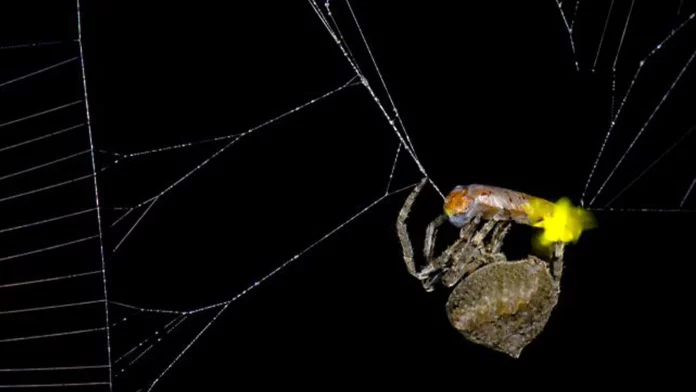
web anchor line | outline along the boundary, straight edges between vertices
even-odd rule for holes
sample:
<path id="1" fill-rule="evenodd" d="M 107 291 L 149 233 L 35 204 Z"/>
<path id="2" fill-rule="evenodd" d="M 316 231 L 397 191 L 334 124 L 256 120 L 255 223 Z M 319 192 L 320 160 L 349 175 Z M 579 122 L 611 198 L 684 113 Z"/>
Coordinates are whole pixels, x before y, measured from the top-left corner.
<path id="1" fill-rule="evenodd" d="M 52 46 L 64 44 L 69 43 L 74 43 L 78 41 L 74 39 L 72 40 L 48 41 L 38 41 L 19 44 L 15 44 L 7 45 L 9 44 L 0 45 L 0 50 L 26 49 L 31 48 L 36 48 L 48 46 Z"/>
<path id="2" fill-rule="evenodd" d="M 235 144 L 244 137 L 248 136 L 256 131 L 274 123 L 307 107 L 323 100 L 351 86 L 355 78 L 354 76 L 349 81 L 338 87 L 322 95 L 312 99 L 300 105 L 241 133 L 235 134 L 231 141 L 227 143 L 174 182 L 155 195 L 146 199 L 134 206 L 126 209 L 127 213 L 134 209 L 138 209 L 142 207 L 164 195 L 180 184 L 192 175 L 200 170 L 218 156 Z M 127 156 L 130 154 L 123 154 L 122 155 Z M 142 155 L 141 152 L 136 155 Z M 122 215 L 121 219 L 126 217 Z"/>
<path id="3" fill-rule="evenodd" d="M 601 186 L 590 202 L 590 207 L 597 198 L 623 162 L 626 157 L 652 120 L 672 91 L 696 56 L 696 51 L 694 51 L 686 63 L 682 68 L 678 75 L 650 115 L 628 147 Z"/>
<path id="4" fill-rule="evenodd" d="M 43 73 L 59 67 L 70 63 L 78 59 L 78 56 L 76 56 L 71 58 L 52 65 L 24 75 L 20 76 L 4 82 L 0 83 L 0 89 L 6 86 L 11 84 Z"/>
<path id="5" fill-rule="evenodd" d="M 113 364 L 116 365 L 120 362 L 126 358 L 149 341 L 154 338 L 159 336 L 160 332 L 158 329 L 155 333 L 135 345 L 129 350 L 123 354 L 113 361 Z M 164 330 L 168 328 L 178 320 L 185 316 L 177 316 L 171 320 L 161 329 Z"/>
<path id="6" fill-rule="evenodd" d="M 44 372 L 63 371 L 78 370 L 99 369 L 103 369 L 108 368 L 108 365 L 90 365 L 88 366 L 69 366 L 53 367 L 31 368 L 0 368 L 0 372 L 10 373 L 11 372 Z"/>
<path id="7" fill-rule="evenodd" d="M 99 252 L 101 264 L 105 319 L 106 351 L 109 375 L 108 380 L 109 390 L 113 392 L 113 380 L 110 327 L 107 284 L 103 232 L 97 176 L 98 172 L 95 159 L 95 148 L 92 129 L 87 86 L 82 33 L 82 17 L 80 0 L 76 0 L 76 5 L 78 40 L 81 76 L 84 99 L 84 105 L 87 128 L 89 139 L 94 195 L 97 219 L 99 246 Z"/>
<path id="8" fill-rule="evenodd" d="M 587 209 L 591 211 L 604 212 L 620 212 L 633 213 L 637 212 L 646 213 L 696 213 L 696 210 L 680 209 L 669 209 L 647 208 L 593 208 L 591 207 Z"/>
<path id="9" fill-rule="evenodd" d="M 53 282 L 73 279 L 88 276 L 99 274 L 101 273 L 100 269 L 99 271 L 95 271 L 66 275 L 48 278 L 31 280 L 11 283 L 4 284 L 0 285 L 0 289 L 12 288 Z"/>
<path id="10" fill-rule="evenodd" d="M 624 193 L 635 183 L 666 156 L 685 139 L 696 129 L 696 125 L 690 128 L 682 137 L 675 142 L 664 152 L 647 167 L 627 185 L 619 192 L 608 202 L 604 206 L 605 208 L 609 206 Z M 681 203 L 680 208 L 683 206 L 683 202 Z M 687 196 L 691 188 L 690 188 L 686 195 Z"/>
<path id="11" fill-rule="evenodd" d="M 74 106 L 83 102 L 83 100 L 78 100 L 69 103 L 48 109 L 35 113 L 13 120 L 8 121 L 0 124 L 0 128 L 12 125 L 31 119 L 55 112 Z"/>
<path id="12" fill-rule="evenodd" d="M 556 0 L 557 5 L 568 34 L 570 41 L 572 54 L 575 67 L 577 72 L 580 70 L 576 55 L 575 44 L 572 32 L 572 29 L 568 22 L 568 21 L 562 8 L 562 3 Z"/>
<path id="13" fill-rule="evenodd" d="M 303 250 L 292 257 L 263 277 L 249 286 L 231 299 L 224 301 L 192 309 L 188 310 L 159 309 L 155 308 L 147 308 L 112 300 L 108 302 L 111 304 L 125 308 L 144 312 L 153 313 L 184 315 L 191 315 L 209 310 L 220 308 L 237 300 L 286 267 L 291 263 L 344 227 L 376 205 L 388 198 L 415 186 L 417 184 L 412 184 L 398 189 L 380 197 L 357 213 Z"/>
<path id="14" fill-rule="evenodd" d="M 69 336 L 91 333 L 105 330 L 105 327 L 98 327 L 100 328 L 95 328 L 78 330 L 63 332 L 47 334 L 35 335 L 19 337 L 3 339 L 0 339 L 0 343 L 11 343 L 23 341 L 51 338 Z"/>
<path id="15" fill-rule="evenodd" d="M 0 385 L 0 389 L 17 389 L 40 388 L 49 388 L 86 387 L 90 387 L 103 385 L 107 385 L 111 386 L 111 382 L 86 382 L 82 383 L 65 383 L 43 384 L 24 384 L 4 385 Z"/>
<path id="16" fill-rule="evenodd" d="M 688 189 L 682 199 L 680 203 L 680 208 L 682 208 L 687 200 L 696 183 L 696 177 L 694 177 Z"/>
<path id="17" fill-rule="evenodd" d="M 189 316 L 177 317 L 173 322 L 179 320 L 174 325 L 170 325 L 171 323 L 164 329 L 164 333 L 160 335 L 160 336 L 157 340 L 153 342 L 137 356 L 128 362 L 116 375 L 117 378 L 122 374 L 129 368 L 137 362 L 153 349 L 163 338 L 172 332 L 180 326 Z"/>
<path id="18" fill-rule="evenodd" d="M 609 8 L 605 22 L 603 31 L 600 40 L 596 54 L 592 69 L 592 72 L 595 72 L 596 67 L 599 56 L 606 33 L 606 32 L 613 7 L 614 3 L 614 0 L 612 0 L 610 4 Z"/>
<path id="19" fill-rule="evenodd" d="M 691 21 L 696 17 L 696 13 L 692 13 L 689 17 L 676 28 L 670 31 L 670 33 L 660 42 L 639 62 L 639 66 L 634 74 L 627 90 L 623 97 L 616 113 L 611 115 L 611 122 L 596 158 L 592 166 L 591 170 L 585 183 L 580 202 L 581 206 L 584 206 L 585 198 L 593 177 L 613 129 L 615 126 L 625 104 L 632 91 L 634 86 L 646 63 L 660 50 L 664 47 L 667 42 L 679 32 Z M 617 52 L 612 70 L 614 74 L 612 84 L 612 112 L 613 108 L 615 81 L 616 64 L 618 60 L 619 52 Z M 630 11 L 624 27 L 624 36 L 626 31 L 630 17 Z M 623 34 L 619 49 L 623 41 Z"/>
<path id="20" fill-rule="evenodd" d="M 57 136 L 65 133 L 79 128 L 85 125 L 84 122 L 52 133 L 34 138 L 21 142 L 8 146 L 0 148 L 0 152 L 2 152 L 33 143 L 49 138 Z"/>
<path id="21" fill-rule="evenodd" d="M 303 255 L 330 237 L 344 227 L 362 215 L 387 198 L 414 186 L 417 184 L 413 184 L 394 191 L 380 197 L 368 205 L 345 221 L 301 251 L 290 258 L 270 272 L 227 301 L 186 312 L 178 312 L 179 313 L 188 315 L 215 308 L 221 308 L 210 321 L 190 342 L 183 350 L 165 369 L 155 380 L 150 386 L 148 390 L 150 392 L 160 380 L 180 359 L 190 348 L 230 305 L 259 286 L 298 259 Z M 160 312 L 177 313 L 176 311 L 158 311 Z M 137 307 L 126 305 L 126 306 L 138 309 Z"/>
<path id="22" fill-rule="evenodd" d="M 403 145 L 414 161 L 423 175 L 427 178 L 429 182 L 438 193 L 444 199 L 444 195 L 430 177 L 408 142 L 404 138 L 404 137 L 396 126 L 396 121 L 390 116 L 373 90 L 368 80 L 361 71 L 348 52 L 348 50 L 335 31 L 331 27 L 315 0 L 307 0 L 324 26 L 327 30 L 337 46 L 365 87 L 383 114 Z"/>
<path id="23" fill-rule="evenodd" d="M 102 299 L 100 300 L 85 301 L 79 302 L 71 303 L 55 305 L 38 307 L 0 311 L 0 316 L 4 315 L 24 313 L 35 312 L 40 311 L 61 309 L 65 308 L 74 307 L 86 306 L 87 305 L 103 303 L 105 301 Z"/>

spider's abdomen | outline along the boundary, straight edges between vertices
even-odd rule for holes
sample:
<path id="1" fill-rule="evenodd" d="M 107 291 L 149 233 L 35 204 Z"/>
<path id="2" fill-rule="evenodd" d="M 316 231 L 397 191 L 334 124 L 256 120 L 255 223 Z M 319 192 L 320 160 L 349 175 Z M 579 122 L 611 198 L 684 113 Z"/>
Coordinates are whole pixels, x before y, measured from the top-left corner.
<path id="1" fill-rule="evenodd" d="M 519 261 L 488 264 L 481 268 L 458 284 L 451 294 L 447 304 L 447 312 L 450 321 L 468 340 L 508 354 L 513 357 L 517 358 L 526 345 L 530 343 L 543 330 L 558 299 L 558 290 L 545 262 L 531 255 L 529 258 Z"/>

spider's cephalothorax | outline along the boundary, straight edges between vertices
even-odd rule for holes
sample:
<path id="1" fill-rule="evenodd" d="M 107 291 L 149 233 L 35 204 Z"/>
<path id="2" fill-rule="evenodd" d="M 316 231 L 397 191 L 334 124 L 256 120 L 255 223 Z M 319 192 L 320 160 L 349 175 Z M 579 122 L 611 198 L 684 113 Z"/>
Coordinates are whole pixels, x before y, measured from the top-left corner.
<path id="1" fill-rule="evenodd" d="M 425 178 L 408 197 L 398 217 L 397 228 L 404 254 L 404 259 L 409 273 L 420 280 L 427 291 L 432 291 L 436 282 L 448 287 L 455 287 L 449 297 L 446 307 L 448 318 L 452 325 L 471 341 L 518 358 L 523 350 L 544 328 L 559 297 L 564 245 L 561 241 L 552 244 L 551 260 L 546 261 L 532 255 L 518 261 L 509 261 L 501 251 L 503 240 L 513 222 L 533 225 L 535 218 L 525 213 L 526 203 L 532 200 L 545 206 L 547 202 L 524 194 L 504 189 L 477 185 L 471 186 L 468 194 L 466 188 L 458 187 L 449 195 L 445 205 L 445 212 L 433 220 L 427 228 L 424 247 L 425 266 L 417 271 L 412 247 L 405 223 L 416 197 L 426 183 Z M 460 229 L 459 238 L 438 256 L 434 257 L 434 247 L 438 228 L 448 220 Z"/>

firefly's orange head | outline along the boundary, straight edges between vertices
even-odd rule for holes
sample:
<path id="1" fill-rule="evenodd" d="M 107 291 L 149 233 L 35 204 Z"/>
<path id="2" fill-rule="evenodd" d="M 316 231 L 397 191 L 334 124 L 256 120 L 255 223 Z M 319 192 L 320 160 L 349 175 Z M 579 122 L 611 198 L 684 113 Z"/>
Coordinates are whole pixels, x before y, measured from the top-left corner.
<path id="1" fill-rule="evenodd" d="M 448 217 L 452 218 L 458 215 L 466 214 L 470 206 L 473 201 L 473 197 L 469 195 L 468 188 L 461 186 L 456 186 L 445 199 L 444 210 Z"/>

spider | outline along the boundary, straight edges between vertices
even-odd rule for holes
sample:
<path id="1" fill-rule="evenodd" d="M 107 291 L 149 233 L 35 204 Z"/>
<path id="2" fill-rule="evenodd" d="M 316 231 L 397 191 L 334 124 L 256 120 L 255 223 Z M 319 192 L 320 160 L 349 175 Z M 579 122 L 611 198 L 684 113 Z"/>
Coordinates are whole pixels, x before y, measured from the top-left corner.
<path id="1" fill-rule="evenodd" d="M 425 290 L 430 293 L 438 282 L 449 288 L 454 286 L 446 305 L 449 322 L 469 341 L 518 358 L 524 348 L 542 332 L 559 299 L 565 243 L 577 240 L 580 231 L 592 225 L 580 208 L 567 214 L 558 213 L 561 203 L 555 204 L 540 198 L 502 188 L 483 185 L 458 186 L 452 190 L 445 200 L 444 211 L 427 225 L 423 253 L 427 264 L 417 271 L 406 222 L 414 202 L 428 179 L 424 178 L 415 188 L 406 200 L 397 218 L 397 233 L 401 243 L 405 263 L 409 273 L 420 280 Z M 520 260 L 509 261 L 501 249 L 505 237 L 514 222 L 547 229 L 545 236 L 549 259 L 545 260 L 533 255 Z M 439 227 L 448 221 L 460 230 L 459 237 L 438 256 L 434 256 L 434 248 Z"/>

